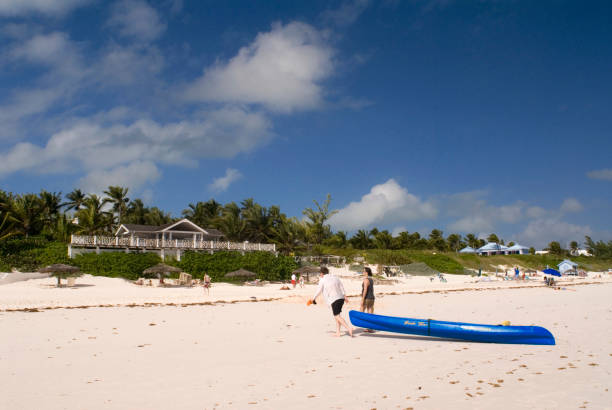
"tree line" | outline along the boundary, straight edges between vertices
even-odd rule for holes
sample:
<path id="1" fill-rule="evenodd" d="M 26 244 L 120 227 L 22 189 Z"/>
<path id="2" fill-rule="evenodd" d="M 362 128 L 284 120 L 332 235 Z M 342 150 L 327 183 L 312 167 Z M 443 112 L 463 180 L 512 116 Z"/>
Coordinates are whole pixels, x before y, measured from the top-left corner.
<path id="1" fill-rule="evenodd" d="M 457 251 L 467 246 L 478 248 L 489 242 L 505 244 L 504 240 L 493 233 L 484 240 L 471 233 L 464 236 L 454 232 L 445 237 L 442 230 L 433 229 L 426 238 L 417 232 L 402 232 L 394 237 L 388 230 L 362 229 L 350 236 L 344 231 L 333 232 L 327 222 L 337 211 L 330 210 L 331 195 L 327 195 L 323 202 L 313 201 L 314 206 L 303 209 L 303 219 L 289 217 L 276 205 L 266 207 L 249 198 L 238 203 L 234 202 L 222 204 L 213 199 L 191 203 L 182 211 L 181 216 L 204 228 L 215 228 L 223 232 L 228 240 L 240 242 L 244 241 L 268 243 L 275 243 L 281 253 L 309 250 L 320 245 L 336 248 L 371 249 L 403 249 L 447 251 Z M 43 236 L 50 240 L 67 242 L 71 234 L 100 235 L 112 235 L 121 223 L 125 223 L 157 226 L 171 223 L 179 219 L 156 207 L 146 207 L 141 199 L 129 199 L 127 187 L 109 186 L 102 195 L 86 194 L 79 189 L 75 189 L 64 196 L 59 192 L 48 192 L 17 194 L 0 190 L 0 240 L 15 236 Z M 608 255 L 612 250 L 612 242 L 593 242 L 588 236 L 585 242 L 594 255 Z M 561 246 L 555 241 L 548 246 L 553 253 L 562 253 Z M 574 240 L 570 246 L 578 246 Z"/>

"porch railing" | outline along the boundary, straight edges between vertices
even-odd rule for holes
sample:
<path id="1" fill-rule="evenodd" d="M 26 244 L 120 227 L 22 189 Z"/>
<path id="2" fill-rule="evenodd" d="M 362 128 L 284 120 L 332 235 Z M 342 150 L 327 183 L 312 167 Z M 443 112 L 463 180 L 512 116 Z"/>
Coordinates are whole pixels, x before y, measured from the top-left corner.
<path id="1" fill-rule="evenodd" d="M 181 239 L 156 239 L 132 237 L 124 237 L 73 235 L 71 237 L 71 245 L 77 247 L 123 248 L 162 249 L 179 249 L 188 250 L 192 249 L 213 250 L 254 251 L 259 251 L 276 252 L 275 244 L 271 244 L 239 242 Z"/>

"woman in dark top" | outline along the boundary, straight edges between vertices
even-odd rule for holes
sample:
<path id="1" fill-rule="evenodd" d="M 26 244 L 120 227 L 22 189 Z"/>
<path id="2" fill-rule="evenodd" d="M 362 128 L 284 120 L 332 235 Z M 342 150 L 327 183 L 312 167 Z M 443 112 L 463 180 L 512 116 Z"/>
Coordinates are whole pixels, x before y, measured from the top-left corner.
<path id="1" fill-rule="evenodd" d="M 361 311 L 368 313 L 374 313 L 374 303 L 375 299 L 374 290 L 374 285 L 372 277 L 372 272 L 370 268 L 366 267 L 364 270 L 364 278 L 362 284 L 362 296 Z"/>

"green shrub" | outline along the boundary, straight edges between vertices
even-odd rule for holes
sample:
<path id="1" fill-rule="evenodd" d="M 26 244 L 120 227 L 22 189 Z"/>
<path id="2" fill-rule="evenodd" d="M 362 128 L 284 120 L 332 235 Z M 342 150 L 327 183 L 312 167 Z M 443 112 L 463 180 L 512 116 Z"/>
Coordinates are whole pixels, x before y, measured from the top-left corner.
<path id="1" fill-rule="evenodd" d="M 189 273 L 195 278 L 203 278 L 204 273 L 208 273 L 212 280 L 217 281 L 228 281 L 224 276 L 225 274 L 242 268 L 256 273 L 258 279 L 275 281 L 288 279 L 292 273 L 298 266 L 292 257 L 282 256 L 277 257 L 268 252 L 253 252 L 243 255 L 237 252 L 218 252 L 213 254 L 199 253 L 190 251 L 185 253 L 178 264 L 185 272 Z"/>
<path id="2" fill-rule="evenodd" d="M 367 262 L 371 264 L 394 265 L 403 265 L 408 264 L 412 262 L 411 255 L 408 251 L 402 250 L 390 250 L 376 249 L 366 250 L 366 258 Z"/>
<path id="3" fill-rule="evenodd" d="M 157 254 L 151 253 L 137 253 L 103 252 L 99 254 L 91 253 L 78 255 L 72 260 L 72 264 L 79 267 L 82 272 L 97 276 L 119 277 L 131 280 L 135 280 L 143 276 L 142 271 L 161 262 L 161 258 Z"/>
<path id="4" fill-rule="evenodd" d="M 441 254 L 419 253 L 416 252 L 410 255 L 416 261 L 422 262 L 430 267 L 435 270 L 443 273 L 460 274 L 466 273 L 463 266 L 459 263 L 453 259 L 445 255 Z"/>
<path id="5" fill-rule="evenodd" d="M 30 238 L 18 238 L 0 242 L 0 271 L 9 271 L 13 268 L 23 271 L 35 271 L 42 267 L 57 263 L 70 263 L 67 254 L 67 245 L 60 242 L 50 242 L 44 238 L 36 237 Z"/>

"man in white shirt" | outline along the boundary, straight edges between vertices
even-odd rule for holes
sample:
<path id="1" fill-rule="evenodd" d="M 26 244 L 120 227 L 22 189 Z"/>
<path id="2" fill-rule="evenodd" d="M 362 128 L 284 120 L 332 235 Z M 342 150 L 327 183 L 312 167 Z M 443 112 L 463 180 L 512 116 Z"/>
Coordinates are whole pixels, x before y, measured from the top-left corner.
<path id="1" fill-rule="evenodd" d="M 341 315 L 342 308 L 345 301 L 348 303 L 342 283 L 338 277 L 329 274 L 329 270 L 325 267 L 321 267 L 321 270 L 319 284 L 316 292 L 312 299 L 312 303 L 316 304 L 316 297 L 322 293 L 326 301 L 332 308 L 332 312 L 337 326 L 336 337 L 340 336 L 341 325 L 347 329 L 350 336 L 353 337 L 353 329 L 349 326 Z"/>

